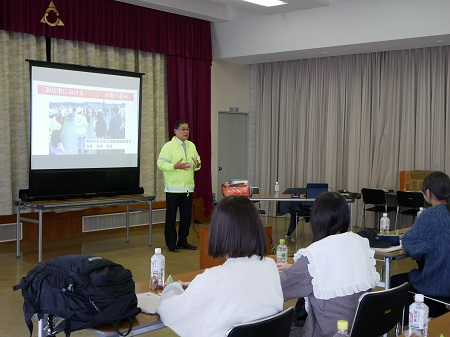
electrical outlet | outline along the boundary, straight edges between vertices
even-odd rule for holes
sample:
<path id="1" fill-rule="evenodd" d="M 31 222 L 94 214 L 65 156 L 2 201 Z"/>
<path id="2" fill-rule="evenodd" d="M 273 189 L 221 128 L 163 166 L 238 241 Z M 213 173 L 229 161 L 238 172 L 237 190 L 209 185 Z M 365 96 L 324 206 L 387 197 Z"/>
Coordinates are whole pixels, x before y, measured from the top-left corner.
<path id="1" fill-rule="evenodd" d="M 239 112 L 239 107 L 229 107 L 229 112 Z"/>

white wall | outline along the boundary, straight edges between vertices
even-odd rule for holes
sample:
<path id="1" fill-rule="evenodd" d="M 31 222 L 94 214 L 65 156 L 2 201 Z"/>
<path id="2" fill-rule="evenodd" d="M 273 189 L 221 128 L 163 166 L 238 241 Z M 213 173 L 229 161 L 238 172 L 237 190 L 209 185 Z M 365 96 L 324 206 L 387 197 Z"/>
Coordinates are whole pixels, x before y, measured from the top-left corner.
<path id="1" fill-rule="evenodd" d="M 246 64 L 314 57 L 320 57 L 321 50 L 328 53 L 324 56 L 361 53 L 365 52 L 426 47 L 437 45 L 436 40 L 445 40 L 443 44 L 450 45 L 450 22 L 448 18 L 450 11 L 450 0 L 358 0 L 330 6 L 267 16 L 249 16 L 245 18 L 237 18 L 230 22 L 212 24 L 213 58 Z"/>
<path id="2" fill-rule="evenodd" d="M 241 65 L 222 61 L 213 61 L 211 74 L 212 78 L 211 83 L 211 147 L 211 155 L 212 185 L 213 193 L 218 193 L 217 189 L 218 181 L 218 111 L 229 111 L 229 107 L 239 107 L 239 112 L 249 112 L 249 67 L 245 65 Z"/>

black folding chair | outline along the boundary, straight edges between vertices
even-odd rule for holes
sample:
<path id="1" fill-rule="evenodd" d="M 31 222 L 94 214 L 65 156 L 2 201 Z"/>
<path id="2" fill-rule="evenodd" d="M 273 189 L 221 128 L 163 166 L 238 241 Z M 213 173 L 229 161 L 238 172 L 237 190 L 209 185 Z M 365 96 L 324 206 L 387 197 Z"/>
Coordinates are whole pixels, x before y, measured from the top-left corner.
<path id="1" fill-rule="evenodd" d="M 386 334 L 394 328 L 396 329 L 396 336 L 399 336 L 399 322 L 403 328 L 402 318 L 408 294 L 409 287 L 409 283 L 405 282 L 397 287 L 385 290 L 369 292 L 364 294 L 360 297 L 350 333 L 350 337 L 377 337 Z"/>
<path id="2" fill-rule="evenodd" d="M 420 207 L 424 207 L 424 200 L 422 192 L 402 191 L 397 191 L 397 210 L 395 224 L 395 229 L 397 229 L 398 215 L 401 214 L 416 217 Z"/>
<path id="3" fill-rule="evenodd" d="M 271 316 L 258 320 L 237 325 L 231 328 L 226 334 L 227 337 L 288 337 L 289 335 L 293 319 L 294 311 L 294 307 L 289 307 L 281 312 Z"/>
<path id="4" fill-rule="evenodd" d="M 396 207 L 387 206 L 386 198 L 385 195 L 385 191 L 381 189 L 377 189 L 363 188 L 361 192 L 363 203 L 360 224 L 360 226 L 363 230 L 365 227 L 365 212 L 368 211 L 379 213 L 379 214 L 391 212 L 396 210 Z M 367 205 L 375 205 L 371 207 L 367 207 Z"/>

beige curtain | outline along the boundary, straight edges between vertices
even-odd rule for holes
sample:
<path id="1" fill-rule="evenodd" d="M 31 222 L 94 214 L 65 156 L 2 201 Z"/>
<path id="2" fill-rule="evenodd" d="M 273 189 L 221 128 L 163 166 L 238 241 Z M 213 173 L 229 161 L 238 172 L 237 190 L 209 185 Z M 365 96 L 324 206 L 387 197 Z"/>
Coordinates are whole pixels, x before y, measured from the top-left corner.
<path id="1" fill-rule="evenodd" d="M 398 171 L 418 169 L 450 171 L 450 160 L 448 155 L 450 148 L 450 46 L 441 47 L 343 56 L 261 64 L 256 66 L 255 114 L 256 118 L 256 164 L 255 181 L 265 193 L 272 192 L 275 181 L 280 181 L 281 190 L 290 187 L 303 187 L 308 182 L 327 182 L 334 191 L 343 188 L 357 192 L 364 187 L 374 187 L 396 189 L 398 184 Z"/>
<path id="2" fill-rule="evenodd" d="M 28 187 L 29 149 L 29 115 L 30 111 L 29 82 L 29 66 L 25 59 L 46 60 L 45 38 L 22 34 L 0 31 L 1 54 L 0 65 L 0 74 L 1 78 L 7 79 L 0 88 L 0 111 L 1 117 L 0 121 L 4 136 L 0 148 L 0 159 L 4 164 L 2 168 L 0 192 L 0 214 L 14 214 L 13 201 L 17 199 L 19 189 Z M 155 195 L 157 200 L 164 200 L 162 176 L 156 166 L 156 159 L 160 149 L 165 142 L 167 109 L 166 102 L 165 57 L 163 55 L 80 42 L 54 39 L 51 45 L 53 62 L 67 63 L 124 70 L 144 73 L 143 80 L 143 92 L 141 140 L 141 184 L 146 194 Z"/>
<path id="3" fill-rule="evenodd" d="M 28 188 L 29 148 L 29 134 L 30 130 L 29 121 L 30 107 L 29 66 L 25 59 L 45 59 L 45 38 L 25 34 L 0 31 L 0 78 L 2 78 L 2 85 L 0 85 L 0 128 L 1 132 L 0 153 L 1 170 L 0 179 L 0 215 L 13 214 L 14 210 L 13 200 L 17 200 L 19 189 Z"/>

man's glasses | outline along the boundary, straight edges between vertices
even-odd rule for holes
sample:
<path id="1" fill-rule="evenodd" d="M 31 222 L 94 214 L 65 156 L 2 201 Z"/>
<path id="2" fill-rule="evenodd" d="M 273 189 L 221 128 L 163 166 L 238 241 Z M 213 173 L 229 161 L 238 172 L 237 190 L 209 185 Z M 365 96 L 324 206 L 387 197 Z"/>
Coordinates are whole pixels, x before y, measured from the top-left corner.
<path id="1" fill-rule="evenodd" d="M 178 130 L 183 131 L 190 131 L 190 128 L 178 128 Z"/>

